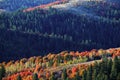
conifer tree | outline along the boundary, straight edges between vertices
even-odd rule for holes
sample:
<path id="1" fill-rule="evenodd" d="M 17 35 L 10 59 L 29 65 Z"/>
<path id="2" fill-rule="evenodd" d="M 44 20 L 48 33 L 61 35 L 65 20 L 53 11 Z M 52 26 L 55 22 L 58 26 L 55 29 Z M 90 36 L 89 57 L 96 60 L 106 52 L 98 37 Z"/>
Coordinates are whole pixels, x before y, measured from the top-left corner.
<path id="1" fill-rule="evenodd" d="M 92 66 L 90 64 L 90 68 L 89 66 L 87 73 L 87 78 L 86 76 L 87 79 L 85 80 L 92 80 Z"/>
<path id="2" fill-rule="evenodd" d="M 62 73 L 62 79 L 65 80 L 67 77 L 66 69 L 64 69 Z"/>
<path id="3" fill-rule="evenodd" d="M 0 67 L 0 80 L 2 80 L 2 69 Z"/>
<path id="4" fill-rule="evenodd" d="M 22 80 L 21 76 L 19 74 L 17 77 L 17 80 Z"/>
<path id="5" fill-rule="evenodd" d="M 103 80 L 108 80 L 108 76 L 106 74 L 104 77 L 105 79 Z"/>
<path id="6" fill-rule="evenodd" d="M 39 80 L 38 77 L 39 76 L 35 73 L 34 75 L 33 73 L 33 80 Z"/>
<path id="7" fill-rule="evenodd" d="M 67 80 L 69 80 L 68 76 L 66 79 Z"/>
<path id="8" fill-rule="evenodd" d="M 117 80 L 120 80 L 120 73 L 118 73 Z"/>
<path id="9" fill-rule="evenodd" d="M 118 73 L 118 66 L 119 62 L 118 61 L 118 57 L 116 55 L 113 62 L 113 66 L 115 70 L 116 69 Z"/>
<path id="10" fill-rule="evenodd" d="M 96 68 L 93 72 L 93 79 L 96 80 L 98 78 L 96 78 L 98 73 L 97 72 Z"/>
<path id="11" fill-rule="evenodd" d="M 55 80 L 55 78 L 53 74 L 54 73 L 50 73 L 53 75 L 51 75 L 50 80 Z"/>
<path id="12" fill-rule="evenodd" d="M 108 65 L 108 69 L 106 70 L 108 70 L 108 74 L 112 73 L 111 72 L 112 66 L 113 63 L 111 58 L 109 61 L 108 59 L 107 67 Z"/>
<path id="13" fill-rule="evenodd" d="M 88 80 L 86 79 L 87 73 L 86 69 L 83 73 L 82 78 L 82 80 Z"/>
<path id="14" fill-rule="evenodd" d="M 2 65 L 0 68 L 0 80 L 2 80 L 2 76 L 3 78 L 5 75 L 5 67 Z"/>
<path id="15" fill-rule="evenodd" d="M 75 78 L 75 80 L 80 80 L 80 77 L 78 72 L 77 71 Z"/>
<path id="16" fill-rule="evenodd" d="M 117 76 L 117 70 L 115 64 L 113 63 L 111 72 L 110 76 L 111 80 L 115 80 Z"/>

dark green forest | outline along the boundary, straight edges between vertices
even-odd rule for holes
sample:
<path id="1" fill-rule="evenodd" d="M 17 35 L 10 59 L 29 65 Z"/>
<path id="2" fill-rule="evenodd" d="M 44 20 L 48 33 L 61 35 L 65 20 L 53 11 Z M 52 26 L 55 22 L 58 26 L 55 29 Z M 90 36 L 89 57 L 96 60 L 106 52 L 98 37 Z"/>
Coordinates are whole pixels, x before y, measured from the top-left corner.
<path id="1" fill-rule="evenodd" d="M 92 7 L 94 12 L 99 13 L 98 18 L 94 17 L 90 17 L 86 15 L 77 15 L 72 13 L 68 11 L 62 11 L 51 8 L 47 10 L 37 9 L 33 11 L 28 12 L 24 12 L 20 10 L 13 12 L 7 12 L 0 14 L 0 52 L 2 60 L 18 59 L 22 57 L 29 57 L 35 55 L 45 55 L 49 52 L 53 53 L 57 53 L 64 50 L 72 51 L 73 50 L 83 51 L 86 50 L 90 50 L 94 48 L 99 49 L 101 48 L 106 49 L 112 47 L 119 47 L 120 45 L 120 37 L 119 39 L 120 31 L 120 19 L 118 18 L 120 14 L 119 7 L 120 6 L 114 7 L 110 4 L 109 7 L 105 7 L 104 9 L 101 7 L 102 3 L 93 3 L 95 2 L 91 3 L 95 5 L 94 7 Z M 103 11 L 107 10 L 105 14 L 100 13 L 99 11 Z M 85 8 L 91 9 L 91 8 L 88 4 L 88 7 L 84 5 Z M 100 6 L 95 9 L 96 5 Z M 104 6 L 108 6 L 108 4 L 104 4 Z M 13 56 L 14 53 L 14 58 Z M 18 57 L 15 56 L 20 56 Z"/>
<path id="2" fill-rule="evenodd" d="M 92 66 L 90 65 L 88 69 L 84 71 L 82 78 L 82 80 L 120 80 L 120 59 L 117 57 L 116 56 L 113 60 L 111 59 L 103 58 L 102 62 L 101 63 L 95 62 L 94 66 Z M 78 78 L 77 80 L 79 80 Z"/>

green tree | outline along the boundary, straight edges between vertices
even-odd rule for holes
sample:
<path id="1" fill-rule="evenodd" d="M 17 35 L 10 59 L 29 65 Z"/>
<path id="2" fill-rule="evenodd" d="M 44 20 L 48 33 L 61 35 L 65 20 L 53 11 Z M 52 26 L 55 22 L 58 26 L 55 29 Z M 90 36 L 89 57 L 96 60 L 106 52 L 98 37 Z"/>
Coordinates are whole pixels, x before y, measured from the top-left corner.
<path id="1" fill-rule="evenodd" d="M 103 60 L 101 64 L 101 70 L 104 74 L 108 74 L 108 65 L 107 67 L 108 62 L 108 58 L 104 55 L 102 60 Z"/>
<path id="2" fill-rule="evenodd" d="M 116 80 L 117 75 L 117 71 L 114 67 L 114 64 L 111 71 L 110 78 L 112 80 Z"/>
<path id="3" fill-rule="evenodd" d="M 96 78 L 98 73 L 97 72 L 96 68 L 93 72 L 93 79 L 96 80 L 98 79 Z"/>
<path id="4" fill-rule="evenodd" d="M 104 75 L 101 71 L 97 76 L 97 80 L 104 80 L 104 77 L 105 73 Z"/>
<path id="5" fill-rule="evenodd" d="M 0 80 L 2 80 L 2 76 L 3 78 L 5 75 L 5 67 L 2 65 L 0 68 Z"/>
<path id="6" fill-rule="evenodd" d="M 53 60 L 51 60 L 48 62 L 48 66 L 51 67 L 53 64 Z"/>
<path id="7" fill-rule="evenodd" d="M 17 80 L 22 80 L 21 76 L 19 74 L 17 77 Z"/>
<path id="8" fill-rule="evenodd" d="M 104 77 L 104 80 L 108 80 L 108 76 L 106 74 Z"/>
<path id="9" fill-rule="evenodd" d="M 109 61 L 108 59 L 107 67 L 108 65 L 108 69 L 106 70 L 108 70 L 108 74 L 112 73 L 111 72 L 112 66 L 113 63 L 111 58 Z"/>
<path id="10" fill-rule="evenodd" d="M 2 80 L 2 69 L 0 67 L 0 80 Z"/>
<path id="11" fill-rule="evenodd" d="M 69 80 L 68 76 L 66 79 L 67 80 Z"/>
<path id="12" fill-rule="evenodd" d="M 50 80 L 55 80 L 55 78 L 53 74 L 53 72 L 50 78 Z"/>
<path id="13" fill-rule="evenodd" d="M 34 75 L 33 73 L 33 80 L 39 80 L 38 77 L 39 76 L 35 73 Z"/>
<path id="14" fill-rule="evenodd" d="M 117 61 L 119 61 L 117 56 L 116 55 L 113 61 L 114 70 L 115 69 L 116 69 L 118 73 L 118 66 L 119 62 Z"/>
<path id="15" fill-rule="evenodd" d="M 120 80 L 120 73 L 118 73 L 117 80 Z"/>
<path id="16" fill-rule="evenodd" d="M 82 80 L 87 80 L 86 77 L 87 73 L 86 69 L 83 73 L 82 78 Z"/>
<path id="17" fill-rule="evenodd" d="M 62 75 L 62 79 L 65 80 L 67 77 L 66 69 L 63 69 Z"/>
<path id="18" fill-rule="evenodd" d="M 87 78 L 86 76 L 87 79 L 85 80 L 92 80 L 92 66 L 90 64 L 90 68 L 89 66 L 87 73 Z"/>
<path id="19" fill-rule="evenodd" d="M 113 63 L 110 76 L 111 80 L 116 80 L 117 75 L 118 71 L 117 73 L 118 63 L 118 58 L 116 56 L 113 61 Z"/>
<path id="20" fill-rule="evenodd" d="M 80 80 L 80 77 L 78 71 L 75 77 L 75 80 Z"/>

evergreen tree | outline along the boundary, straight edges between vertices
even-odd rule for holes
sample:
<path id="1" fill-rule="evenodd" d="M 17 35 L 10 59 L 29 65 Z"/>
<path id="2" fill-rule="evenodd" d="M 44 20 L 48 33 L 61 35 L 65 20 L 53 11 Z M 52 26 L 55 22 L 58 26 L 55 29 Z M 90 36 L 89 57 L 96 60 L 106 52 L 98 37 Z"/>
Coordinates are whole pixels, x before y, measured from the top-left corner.
<path id="1" fill-rule="evenodd" d="M 108 69 L 107 71 L 108 68 L 107 63 L 108 65 L 108 60 L 106 56 L 104 55 L 102 60 L 103 60 L 101 64 L 101 72 L 105 73 L 103 74 L 108 74 Z"/>
<path id="2" fill-rule="evenodd" d="M 108 70 L 108 74 L 112 73 L 111 72 L 112 66 L 113 63 L 111 58 L 109 61 L 108 59 L 107 67 L 108 65 L 108 69 L 106 70 Z"/>
<path id="3" fill-rule="evenodd" d="M 22 80 L 21 76 L 19 74 L 17 77 L 17 80 Z"/>
<path id="4" fill-rule="evenodd" d="M 86 69 L 83 73 L 82 78 L 82 80 L 88 80 L 86 79 L 87 75 L 86 77 L 87 73 Z"/>
<path id="5" fill-rule="evenodd" d="M 108 76 L 106 74 L 104 77 L 105 79 L 103 80 L 108 80 Z"/>
<path id="6" fill-rule="evenodd" d="M 62 75 L 62 79 L 65 80 L 67 77 L 66 69 L 63 69 Z"/>
<path id="7" fill-rule="evenodd" d="M 39 80 L 38 77 L 39 76 L 35 73 L 34 75 L 33 73 L 33 80 Z"/>
<path id="8" fill-rule="evenodd" d="M 101 71 L 97 76 L 97 80 L 104 80 L 104 75 Z"/>
<path id="9" fill-rule="evenodd" d="M 75 77 L 75 80 L 80 80 L 80 77 L 78 71 Z"/>
<path id="10" fill-rule="evenodd" d="M 51 60 L 48 62 L 48 66 L 51 67 L 53 64 L 53 60 Z"/>
<path id="11" fill-rule="evenodd" d="M 119 74 L 120 70 L 120 59 L 118 59 L 118 63 L 117 68 L 119 69 L 117 69 Z"/>
<path id="12" fill-rule="evenodd" d="M 2 80 L 2 69 L 0 67 L 0 80 Z"/>
<path id="13" fill-rule="evenodd" d="M 117 66 L 117 63 L 116 65 L 117 60 L 116 56 L 113 61 L 112 70 L 111 68 L 110 78 L 111 80 L 115 80 L 117 76 L 117 68 L 116 70 Z"/>
<path id="14" fill-rule="evenodd" d="M 0 68 L 0 80 L 2 80 L 2 76 L 3 78 L 5 75 L 5 67 L 2 65 Z"/>
<path id="15" fill-rule="evenodd" d="M 110 78 L 112 80 L 116 80 L 117 75 L 117 71 L 114 67 L 114 64 L 111 71 Z"/>
<path id="16" fill-rule="evenodd" d="M 89 69 L 88 67 L 87 75 L 87 79 L 85 80 L 92 80 L 92 66 L 90 65 Z"/>
<path id="17" fill-rule="evenodd" d="M 96 68 L 93 72 L 93 79 L 96 80 L 98 79 L 96 78 L 98 73 L 97 72 Z"/>
<path id="18" fill-rule="evenodd" d="M 69 80 L 68 76 L 66 79 L 67 80 Z"/>
<path id="19" fill-rule="evenodd" d="M 117 80 L 120 80 L 120 73 L 118 73 Z"/>
<path id="20" fill-rule="evenodd" d="M 53 74 L 53 72 L 50 78 L 50 80 L 55 80 L 55 78 Z"/>
<path id="21" fill-rule="evenodd" d="M 118 61 L 118 57 L 116 55 L 113 62 L 113 66 L 115 70 L 116 69 L 118 73 L 118 66 L 119 62 Z"/>

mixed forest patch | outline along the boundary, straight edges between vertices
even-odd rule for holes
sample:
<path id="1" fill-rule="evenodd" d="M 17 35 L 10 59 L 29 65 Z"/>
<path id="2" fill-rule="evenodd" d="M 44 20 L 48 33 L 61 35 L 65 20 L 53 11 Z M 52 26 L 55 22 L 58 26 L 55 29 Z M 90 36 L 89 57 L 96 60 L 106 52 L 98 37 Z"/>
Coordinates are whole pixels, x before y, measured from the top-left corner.
<path id="1" fill-rule="evenodd" d="M 28 58 L 24 58 L 16 61 L 12 60 L 8 62 L 4 62 L 0 63 L 0 79 L 5 80 L 97 80 L 95 79 L 102 80 L 100 79 L 107 80 L 119 80 L 120 78 L 120 48 L 112 48 L 110 49 L 105 50 L 101 49 L 97 50 L 94 49 L 90 51 L 81 52 L 75 51 L 77 52 L 72 51 L 68 52 L 69 51 L 64 51 L 57 54 L 51 54 L 51 53 L 43 57 L 39 56 L 35 56 L 27 59 Z"/>

